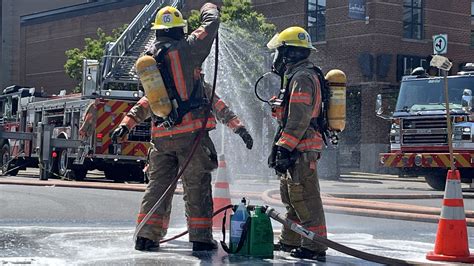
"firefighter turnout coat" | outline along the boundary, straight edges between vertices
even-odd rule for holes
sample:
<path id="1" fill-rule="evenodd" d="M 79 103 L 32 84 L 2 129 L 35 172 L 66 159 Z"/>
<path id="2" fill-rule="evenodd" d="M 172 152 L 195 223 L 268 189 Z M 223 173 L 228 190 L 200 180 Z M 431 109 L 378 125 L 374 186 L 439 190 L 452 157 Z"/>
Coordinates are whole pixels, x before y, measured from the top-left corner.
<path id="1" fill-rule="evenodd" d="M 320 193 L 319 183 L 316 170 L 320 152 L 324 144 L 321 134 L 310 123 L 320 115 L 321 103 L 321 85 L 316 72 L 311 69 L 312 63 L 307 60 L 288 66 L 284 79 L 284 87 L 287 91 L 281 106 L 272 109 L 274 115 L 278 120 L 281 130 L 275 144 L 293 152 L 297 157 L 294 165 L 290 167 L 286 174 L 280 176 L 280 191 L 282 200 L 287 210 L 287 218 L 299 223 L 321 236 L 326 237 L 325 218 Z M 283 228 L 280 241 L 285 244 L 295 246 L 301 246 L 317 252 L 325 251 L 327 247 L 301 237 L 296 233 L 287 228 Z"/>
<path id="2" fill-rule="evenodd" d="M 190 153 L 196 137 L 203 125 L 206 115 L 210 116 L 205 130 L 211 130 L 215 128 L 217 119 L 235 131 L 243 126 L 239 119 L 216 94 L 212 102 L 212 112 L 205 114 L 209 110 L 207 106 L 192 110 L 183 117 L 182 122 L 167 128 L 153 124 L 152 133 L 152 141 L 153 147 L 149 157 L 149 163 L 148 172 L 150 181 L 143 198 L 137 222 L 141 222 L 145 216 L 169 186 Z M 199 95 L 211 98 L 212 88 L 201 80 L 201 65 L 208 55 L 219 26 L 219 12 L 214 4 L 205 4 L 201 10 L 201 21 L 202 25 L 185 39 L 178 41 L 166 38 L 159 38 L 150 52 L 155 55 L 161 46 L 167 43 L 172 44 L 164 56 L 165 64 L 174 82 L 177 92 L 183 101 L 189 100 L 192 95 Z M 182 177 L 185 205 L 189 234 L 189 240 L 193 242 L 212 242 L 212 217 L 213 207 L 211 181 L 211 171 L 217 168 L 217 156 L 215 148 L 207 132 L 202 139 Z M 172 193 L 170 193 L 157 210 L 146 223 L 138 236 L 157 241 L 161 240 L 165 235 L 167 230 L 171 211 Z M 151 117 L 152 113 L 149 102 L 146 95 L 131 109 L 121 123 L 129 129 Z"/>

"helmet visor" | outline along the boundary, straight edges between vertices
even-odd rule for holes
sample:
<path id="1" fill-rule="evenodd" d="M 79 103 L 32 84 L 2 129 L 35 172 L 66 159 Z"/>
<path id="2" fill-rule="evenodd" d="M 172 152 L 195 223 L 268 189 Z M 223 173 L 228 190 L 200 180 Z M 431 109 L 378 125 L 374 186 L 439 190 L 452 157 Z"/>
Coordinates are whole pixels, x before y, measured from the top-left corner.
<path id="1" fill-rule="evenodd" d="M 272 50 L 273 50 L 281 46 L 282 46 L 282 44 L 279 39 L 279 33 L 275 34 L 271 40 L 267 43 L 267 47 Z"/>

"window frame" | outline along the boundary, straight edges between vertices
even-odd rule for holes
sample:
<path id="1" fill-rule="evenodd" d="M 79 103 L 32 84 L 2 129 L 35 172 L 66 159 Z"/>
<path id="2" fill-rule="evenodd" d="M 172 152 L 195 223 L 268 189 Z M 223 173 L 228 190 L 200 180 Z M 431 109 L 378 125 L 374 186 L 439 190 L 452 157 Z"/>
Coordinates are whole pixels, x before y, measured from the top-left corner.
<path id="1" fill-rule="evenodd" d="M 470 48 L 474 48 L 474 30 L 471 30 L 470 33 Z"/>
<path id="2" fill-rule="evenodd" d="M 474 0 L 471 0 L 471 24 L 474 24 Z"/>
<path id="3" fill-rule="evenodd" d="M 326 40 L 326 20 L 327 4 L 328 0 L 314 0 L 316 9 L 314 10 L 310 10 L 309 6 L 310 6 L 310 1 L 312 0 L 307 0 L 306 3 L 306 27 L 308 32 L 311 37 L 311 40 L 313 43 L 318 42 L 325 42 Z M 323 25 L 319 24 L 321 23 L 318 19 L 318 13 L 319 13 L 321 12 L 324 18 L 324 23 Z M 318 2 L 323 1 L 324 1 L 324 8 L 319 8 Z M 310 22 L 310 16 L 316 20 L 314 22 Z M 316 34 L 312 34 L 313 29 L 316 29 Z M 323 31 L 318 31 L 318 29 L 321 29 L 322 27 Z M 314 25 L 310 27 L 310 23 Z M 311 3 L 312 6 L 314 4 L 312 3 Z"/>
<path id="4" fill-rule="evenodd" d="M 402 8 L 403 8 L 402 16 L 403 34 L 403 38 L 417 40 L 423 40 L 424 36 L 424 1 L 422 0 L 408 0 L 410 3 L 408 6 L 406 3 L 407 0 L 405 0 L 403 2 Z M 404 16 L 406 8 L 410 10 L 410 21 L 405 21 L 405 17 Z M 415 15 L 415 11 L 419 11 L 419 21 L 414 21 Z M 419 39 L 416 35 L 416 31 L 414 30 L 416 27 L 420 27 Z M 409 25 L 409 36 L 406 36 L 406 28 L 405 30 L 406 25 Z M 414 1 L 420 1 L 420 5 L 418 6 L 414 5 Z"/>

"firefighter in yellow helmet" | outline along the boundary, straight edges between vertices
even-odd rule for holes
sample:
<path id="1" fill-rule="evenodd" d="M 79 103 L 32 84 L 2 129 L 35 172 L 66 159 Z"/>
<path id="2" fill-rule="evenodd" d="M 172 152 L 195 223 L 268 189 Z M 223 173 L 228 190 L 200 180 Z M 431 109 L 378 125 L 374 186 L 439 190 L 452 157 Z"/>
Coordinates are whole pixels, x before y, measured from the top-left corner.
<path id="1" fill-rule="evenodd" d="M 153 114 L 150 100 L 145 96 L 130 110 L 112 136 L 116 138 L 124 137 L 134 126 L 151 117 L 153 121 L 152 132 L 152 150 L 150 154 L 148 171 L 149 181 L 136 222 L 140 223 L 171 183 L 190 153 L 194 142 L 202 127 L 205 116 L 209 115 L 206 130 L 207 130 L 182 177 L 184 191 L 185 209 L 189 233 L 189 239 L 193 244 L 193 251 L 200 251 L 217 249 L 217 245 L 212 236 L 212 219 L 213 207 L 211 181 L 211 171 L 217 168 L 217 157 L 215 147 L 207 132 L 216 127 L 216 118 L 231 129 L 242 138 L 248 149 L 252 148 L 253 142 L 252 137 L 239 119 L 216 94 L 212 103 L 209 102 L 212 92 L 211 86 L 204 82 L 200 67 L 209 54 L 219 26 L 219 12 L 216 5 L 208 3 L 201 7 L 201 26 L 187 37 L 184 32 L 185 22 L 180 12 L 175 8 L 167 6 L 159 10 L 152 28 L 156 31 L 156 42 L 146 53 L 154 58 L 161 66 L 160 71 L 170 98 L 179 106 L 174 111 L 178 114 L 174 121 L 165 121 Z M 172 199 L 172 192 L 146 223 L 139 233 L 135 245 L 136 250 L 156 251 L 159 249 L 159 241 L 165 236 L 169 223 Z M 212 113 L 205 114 L 210 103 L 212 107 Z"/>
<path id="2" fill-rule="evenodd" d="M 273 65 L 273 71 L 282 77 L 284 83 L 280 94 L 272 100 L 272 114 L 278 120 L 279 126 L 269 163 L 270 167 L 274 168 L 280 177 L 280 191 L 282 200 L 287 210 L 286 217 L 299 223 L 320 236 L 326 237 L 325 217 L 321 200 L 319 183 L 316 170 L 320 152 L 324 144 L 322 137 L 316 126 L 321 107 L 321 86 L 320 79 L 314 65 L 307 59 L 314 48 L 309 35 L 302 27 L 290 27 L 273 37 L 267 45 L 269 49 L 275 50 Z M 290 252 L 293 257 L 324 261 L 327 247 L 304 238 L 287 228 L 283 228 L 279 242 L 275 245 L 275 249 Z"/>

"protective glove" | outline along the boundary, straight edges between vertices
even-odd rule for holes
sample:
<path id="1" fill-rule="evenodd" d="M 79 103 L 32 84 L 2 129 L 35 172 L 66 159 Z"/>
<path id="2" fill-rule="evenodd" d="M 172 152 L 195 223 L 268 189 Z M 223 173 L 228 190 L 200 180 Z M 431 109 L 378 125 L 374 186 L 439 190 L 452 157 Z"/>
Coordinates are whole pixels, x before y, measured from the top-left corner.
<path id="1" fill-rule="evenodd" d="M 274 168 L 278 173 L 285 174 L 290 167 L 295 163 L 295 159 L 292 158 L 292 153 L 288 150 L 287 149 L 280 146 L 276 146 L 276 153 L 275 164 Z"/>
<path id="2" fill-rule="evenodd" d="M 121 138 L 125 136 L 125 135 L 129 133 L 129 129 L 125 125 L 121 125 L 114 130 L 111 135 L 111 139 L 115 141 L 119 138 Z"/>
<path id="3" fill-rule="evenodd" d="M 237 129 L 235 133 L 239 135 L 243 140 L 246 145 L 246 146 L 248 149 L 252 149 L 253 145 L 253 139 L 245 127 L 240 127 L 242 128 Z"/>

